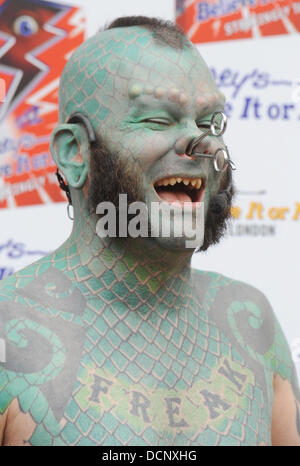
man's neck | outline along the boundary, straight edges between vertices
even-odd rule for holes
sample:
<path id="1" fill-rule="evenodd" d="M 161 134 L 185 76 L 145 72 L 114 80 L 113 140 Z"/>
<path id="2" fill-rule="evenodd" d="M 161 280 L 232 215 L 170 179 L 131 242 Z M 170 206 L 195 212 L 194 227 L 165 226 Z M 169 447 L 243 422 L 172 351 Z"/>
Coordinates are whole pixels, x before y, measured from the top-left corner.
<path id="1" fill-rule="evenodd" d="M 178 296 L 178 304 L 183 306 L 190 295 L 191 284 L 190 277 L 190 263 L 192 254 L 192 250 L 169 250 L 163 247 L 153 238 L 101 238 L 97 235 L 96 226 L 99 217 L 89 212 L 85 205 L 79 213 L 76 208 L 73 230 L 71 236 L 62 247 L 66 250 L 68 265 L 75 255 L 80 259 L 78 267 L 75 271 L 77 278 L 80 282 L 86 282 L 93 283 L 93 289 L 89 286 L 92 294 L 97 295 L 99 290 L 103 290 L 103 285 L 108 289 L 122 283 L 124 291 L 122 299 L 129 307 L 136 309 L 146 301 L 150 291 L 152 295 L 157 293 L 166 298 L 166 293 Z M 80 269 L 84 269 L 86 273 L 80 273 Z M 126 294 L 126 288 L 130 293 Z M 136 299 L 132 298 L 134 294 Z"/>

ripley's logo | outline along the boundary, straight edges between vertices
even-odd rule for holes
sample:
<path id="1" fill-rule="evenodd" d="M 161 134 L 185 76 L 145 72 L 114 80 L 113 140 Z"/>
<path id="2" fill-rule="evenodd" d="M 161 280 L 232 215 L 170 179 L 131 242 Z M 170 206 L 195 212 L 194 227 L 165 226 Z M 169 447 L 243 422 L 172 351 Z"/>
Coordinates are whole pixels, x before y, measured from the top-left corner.
<path id="1" fill-rule="evenodd" d="M 197 3 L 197 12 L 196 21 L 205 21 L 211 18 L 217 18 L 239 11 L 241 7 L 256 6 L 256 0 L 242 0 L 232 1 L 221 0 L 212 2 L 202 1 Z"/>
<path id="2" fill-rule="evenodd" d="M 194 43 L 208 42 L 237 39 L 296 33 L 300 32 L 300 0 L 282 0 L 280 3 L 274 0 L 214 0 L 198 1 L 200 0 L 189 1 L 185 0 L 177 3 L 177 23 Z"/>

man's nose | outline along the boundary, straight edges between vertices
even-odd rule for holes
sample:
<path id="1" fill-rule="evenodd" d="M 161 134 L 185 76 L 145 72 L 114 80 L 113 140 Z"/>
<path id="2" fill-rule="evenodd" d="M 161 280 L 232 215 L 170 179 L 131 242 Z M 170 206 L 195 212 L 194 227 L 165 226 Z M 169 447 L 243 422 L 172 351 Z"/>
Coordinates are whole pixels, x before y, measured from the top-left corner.
<path id="1" fill-rule="evenodd" d="M 193 125 L 189 125 L 189 127 L 185 128 L 184 134 L 181 134 L 174 144 L 174 150 L 177 155 L 181 157 L 188 158 L 193 158 L 191 154 L 189 149 L 194 140 L 195 140 L 206 133 L 208 133 L 207 129 L 203 131 L 198 128 L 196 124 Z M 209 138 L 204 137 L 201 143 L 202 147 L 204 151 L 208 148 L 209 144 Z"/>

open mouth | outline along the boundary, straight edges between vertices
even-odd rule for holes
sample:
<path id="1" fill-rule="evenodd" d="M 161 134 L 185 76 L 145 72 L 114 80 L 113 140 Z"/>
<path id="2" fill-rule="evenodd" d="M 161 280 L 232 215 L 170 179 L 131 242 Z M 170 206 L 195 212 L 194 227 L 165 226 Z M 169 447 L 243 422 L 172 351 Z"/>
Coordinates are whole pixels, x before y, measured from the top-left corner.
<path id="1" fill-rule="evenodd" d="M 203 195 L 205 187 L 205 180 L 202 178 L 174 177 L 167 177 L 169 178 L 164 178 L 156 182 L 154 186 L 157 194 L 163 201 L 171 203 L 194 203 L 201 202 Z"/>

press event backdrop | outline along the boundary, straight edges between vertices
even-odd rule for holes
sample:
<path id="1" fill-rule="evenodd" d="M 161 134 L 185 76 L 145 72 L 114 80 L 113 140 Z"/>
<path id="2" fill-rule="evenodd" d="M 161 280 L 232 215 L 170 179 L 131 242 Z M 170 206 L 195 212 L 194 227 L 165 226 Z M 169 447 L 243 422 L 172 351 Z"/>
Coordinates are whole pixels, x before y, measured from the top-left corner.
<path id="1" fill-rule="evenodd" d="M 220 88 L 227 96 L 226 114 L 230 118 L 225 140 L 238 167 L 235 176 L 238 193 L 233 211 L 234 218 L 224 240 L 206 253 L 195 254 L 193 261 L 194 267 L 221 272 L 233 278 L 247 282 L 257 287 L 267 295 L 281 323 L 290 344 L 299 375 L 300 371 L 300 327 L 299 296 L 300 258 L 298 242 L 300 234 L 299 146 L 300 100 L 300 0 L 294 0 L 178 0 L 136 0 L 76 0 L 52 2 L 33 0 L 0 0 L 0 270 L 0 280 L 57 247 L 69 234 L 72 226 L 67 216 L 65 199 L 57 186 L 54 174 L 55 169 L 48 150 L 49 136 L 57 120 L 57 89 L 60 72 L 72 51 L 86 37 L 117 16 L 139 14 L 177 20 L 207 61 Z"/>

